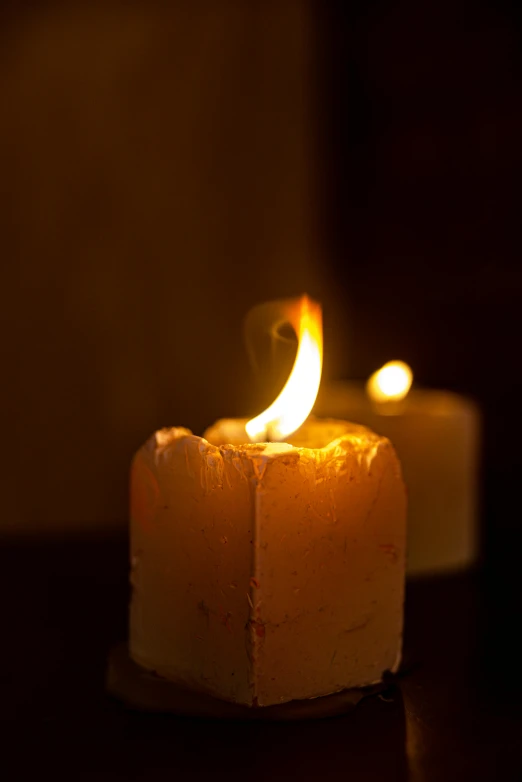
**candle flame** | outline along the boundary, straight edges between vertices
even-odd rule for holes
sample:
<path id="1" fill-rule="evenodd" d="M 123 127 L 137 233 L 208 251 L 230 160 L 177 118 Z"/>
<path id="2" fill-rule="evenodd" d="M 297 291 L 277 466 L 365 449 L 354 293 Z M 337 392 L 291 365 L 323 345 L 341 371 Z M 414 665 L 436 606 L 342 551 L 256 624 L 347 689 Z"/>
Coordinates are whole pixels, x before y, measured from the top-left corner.
<path id="1" fill-rule="evenodd" d="M 246 423 L 247 434 L 253 443 L 265 440 L 280 441 L 297 430 L 306 419 L 313 408 L 319 388 L 322 368 L 323 338 L 322 331 L 322 313 L 321 306 L 306 295 L 289 303 L 286 319 L 296 332 L 298 339 L 298 349 L 293 367 L 286 384 L 277 398 L 264 412 Z"/>
<path id="2" fill-rule="evenodd" d="M 400 401 L 406 397 L 412 385 L 413 375 L 412 371 L 406 363 L 401 361 L 391 361 L 372 374 L 367 383 L 366 389 L 369 396 L 375 403 L 392 402 L 396 402 Z"/>

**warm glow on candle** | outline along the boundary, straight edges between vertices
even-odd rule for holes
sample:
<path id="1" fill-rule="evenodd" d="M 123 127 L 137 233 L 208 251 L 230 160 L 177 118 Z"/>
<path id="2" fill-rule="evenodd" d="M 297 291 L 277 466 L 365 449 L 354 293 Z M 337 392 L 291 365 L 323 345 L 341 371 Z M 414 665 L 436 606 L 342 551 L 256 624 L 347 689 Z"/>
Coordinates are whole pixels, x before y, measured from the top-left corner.
<path id="1" fill-rule="evenodd" d="M 323 340 L 322 333 L 322 313 L 320 305 L 305 296 L 289 305 L 287 321 L 294 329 L 298 337 L 298 349 L 293 368 L 286 384 L 276 400 L 262 413 L 247 423 L 246 430 L 251 441 L 257 442 L 269 439 L 279 441 L 293 433 L 305 421 L 312 409 L 319 389 L 322 367 Z"/>
<path id="2" fill-rule="evenodd" d="M 392 361 L 387 363 L 377 371 L 371 375 L 367 383 L 366 388 L 368 394 L 372 401 L 379 403 L 388 402 L 396 402 L 400 401 L 406 397 L 412 384 L 413 376 L 411 369 L 407 364 L 401 361 Z"/>

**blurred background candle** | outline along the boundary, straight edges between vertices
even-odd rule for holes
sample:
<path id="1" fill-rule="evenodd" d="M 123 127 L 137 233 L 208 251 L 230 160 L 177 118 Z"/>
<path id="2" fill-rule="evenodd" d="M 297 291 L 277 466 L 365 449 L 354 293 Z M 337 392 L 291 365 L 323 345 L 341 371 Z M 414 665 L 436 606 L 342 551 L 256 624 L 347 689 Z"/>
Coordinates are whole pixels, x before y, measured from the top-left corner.
<path id="1" fill-rule="evenodd" d="M 322 389 L 314 411 L 319 415 L 342 417 L 367 426 L 378 433 L 389 437 L 395 446 L 401 460 L 409 498 L 407 571 L 410 576 L 425 575 L 459 570 L 473 565 L 477 559 L 479 544 L 477 481 L 479 443 L 479 412 L 475 403 L 461 395 L 444 391 L 410 388 L 414 376 L 405 362 L 395 361 L 388 363 L 370 377 L 366 385 L 340 381 L 332 383 Z"/>

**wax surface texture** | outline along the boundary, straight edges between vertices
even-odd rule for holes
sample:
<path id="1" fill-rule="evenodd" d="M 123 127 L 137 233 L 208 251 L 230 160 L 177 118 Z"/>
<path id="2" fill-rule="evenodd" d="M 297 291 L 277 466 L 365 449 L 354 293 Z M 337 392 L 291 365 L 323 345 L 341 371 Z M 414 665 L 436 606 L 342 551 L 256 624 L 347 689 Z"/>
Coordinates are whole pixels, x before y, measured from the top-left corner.
<path id="1" fill-rule="evenodd" d="M 131 482 L 131 573 L 130 654 L 136 662 L 160 675 L 223 699 L 258 707 L 323 695 L 380 681 L 385 670 L 397 670 L 401 651 L 406 530 L 406 500 L 399 462 L 390 442 L 362 427 L 335 421 L 309 423 L 295 437 L 295 445 L 242 444 L 242 422 L 219 422 L 205 434 L 214 444 L 183 429 L 159 430 L 134 456 Z"/>

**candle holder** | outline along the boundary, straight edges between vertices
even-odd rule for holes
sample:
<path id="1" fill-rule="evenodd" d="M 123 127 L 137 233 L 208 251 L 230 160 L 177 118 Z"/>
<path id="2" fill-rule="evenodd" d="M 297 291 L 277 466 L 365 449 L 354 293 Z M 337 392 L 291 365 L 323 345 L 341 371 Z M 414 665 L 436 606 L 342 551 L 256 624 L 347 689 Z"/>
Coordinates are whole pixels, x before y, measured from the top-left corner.
<path id="1" fill-rule="evenodd" d="M 110 651 L 108 662 L 106 685 L 109 694 L 133 710 L 210 719 L 290 721 L 328 718 L 342 715 L 354 709 L 365 698 L 380 696 L 387 699 L 392 697 L 397 687 L 395 675 L 387 672 L 380 683 L 369 687 L 347 689 L 340 692 L 316 698 L 297 700 L 265 707 L 251 707 L 218 699 L 205 693 L 188 689 L 147 670 L 136 663 L 130 658 L 126 644 L 120 644 Z"/>

